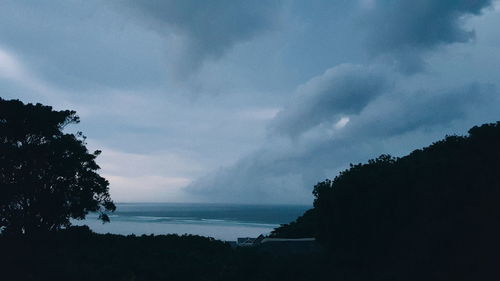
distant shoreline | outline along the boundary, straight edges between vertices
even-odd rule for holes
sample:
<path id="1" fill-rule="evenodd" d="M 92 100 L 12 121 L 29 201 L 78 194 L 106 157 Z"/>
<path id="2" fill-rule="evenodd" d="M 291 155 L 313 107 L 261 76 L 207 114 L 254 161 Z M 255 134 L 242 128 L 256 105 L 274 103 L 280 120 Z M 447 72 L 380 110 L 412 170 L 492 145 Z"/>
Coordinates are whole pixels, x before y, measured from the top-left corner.
<path id="1" fill-rule="evenodd" d="M 123 235 L 142 235 L 189 234 L 215 238 L 224 241 L 235 241 L 239 237 L 256 237 L 262 234 L 269 234 L 272 230 L 281 225 L 292 221 L 310 207 L 298 205 L 250 205 L 214 203 L 117 203 L 117 210 L 110 215 L 111 223 L 102 224 L 97 218 L 97 214 L 89 214 L 86 220 L 72 222 L 76 225 L 88 225 L 94 232 L 104 234 L 109 233 Z"/>

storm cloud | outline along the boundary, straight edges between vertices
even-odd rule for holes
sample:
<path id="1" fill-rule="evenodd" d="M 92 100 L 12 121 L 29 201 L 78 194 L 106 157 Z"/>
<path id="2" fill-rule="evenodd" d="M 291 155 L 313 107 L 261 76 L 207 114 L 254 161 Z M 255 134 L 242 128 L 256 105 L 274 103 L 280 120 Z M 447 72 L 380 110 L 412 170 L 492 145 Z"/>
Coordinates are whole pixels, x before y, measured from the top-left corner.
<path id="1" fill-rule="evenodd" d="M 289 105 L 284 110 L 280 111 L 271 125 L 273 130 L 279 133 L 295 136 L 309 129 L 322 123 L 328 123 L 332 125 L 339 121 L 342 117 L 358 113 L 368 104 L 382 93 L 388 89 L 389 85 L 388 79 L 383 73 L 382 69 L 347 64 L 343 64 L 327 70 L 322 76 L 315 77 L 300 87 Z"/>
<path id="2" fill-rule="evenodd" d="M 168 44 L 176 47 L 170 49 L 172 56 L 177 57 L 174 68 L 178 75 L 187 75 L 191 72 L 196 71 L 206 59 L 217 59 L 239 42 L 243 42 L 268 29 L 272 28 L 279 18 L 282 1 L 264 1 L 257 5 L 253 1 L 235 0 L 205 1 L 187 0 L 183 1 L 169 0 L 164 1 L 158 0 L 150 0 L 146 1 L 127 1 L 120 3 L 127 7 L 135 14 L 139 16 L 141 22 L 169 39 Z"/>
<path id="3" fill-rule="evenodd" d="M 474 30 L 465 28 L 465 23 L 468 17 L 480 14 L 484 9 L 492 4 L 492 0 L 458 0 L 444 1 L 424 0 L 420 1 L 404 0 L 399 1 L 385 0 L 373 1 L 372 7 L 366 12 L 364 22 L 368 32 L 367 48 L 374 55 L 384 55 L 396 60 L 399 67 L 406 72 L 413 72 L 421 69 L 423 62 L 421 56 L 437 47 L 455 43 L 463 43 L 473 39 L 475 35 Z"/>
<path id="4" fill-rule="evenodd" d="M 275 135 L 269 136 L 266 144 L 254 153 L 243 158 L 235 164 L 200 179 L 188 186 L 188 190 L 197 196 L 213 201 L 228 202 L 252 202 L 271 203 L 276 202 L 301 203 L 311 197 L 312 186 L 320 180 L 333 177 L 351 163 L 365 162 L 369 158 L 376 157 L 381 154 L 388 153 L 398 156 L 442 138 L 447 134 L 462 132 L 475 124 L 472 120 L 485 120 L 481 114 L 476 111 L 479 105 L 488 117 L 500 106 L 499 94 L 495 86 L 472 83 L 446 90 L 437 89 L 405 90 L 395 89 L 389 90 L 358 113 L 350 115 L 348 123 L 341 127 L 322 126 L 320 121 L 314 129 L 298 137 L 292 139 Z"/>
<path id="5" fill-rule="evenodd" d="M 390 153 L 398 156 L 450 134 L 462 133 L 476 122 L 488 121 L 500 105 L 496 84 L 479 82 L 464 76 L 462 81 L 446 79 L 454 71 L 437 73 L 437 67 L 430 64 L 424 73 L 420 73 L 427 57 L 436 52 L 447 52 L 441 47 L 452 46 L 456 43 L 469 44 L 475 37 L 474 27 L 466 27 L 467 20 L 481 14 L 493 1 L 360 1 L 360 13 L 354 13 L 360 17 L 362 23 L 358 31 L 366 35 L 366 49 L 377 60 L 363 64 L 346 64 L 336 65 L 298 87 L 295 93 L 285 106 L 269 124 L 267 141 L 261 148 L 241 159 L 234 165 L 220 170 L 196 181 L 187 188 L 194 193 L 213 200 L 240 201 L 238 194 L 245 194 L 245 200 L 257 202 L 272 202 L 276 200 L 295 202 L 301 202 L 310 195 L 311 187 L 317 182 L 325 178 L 331 178 L 351 163 L 361 162 L 384 153 Z M 433 79 L 438 74 L 441 79 Z"/>

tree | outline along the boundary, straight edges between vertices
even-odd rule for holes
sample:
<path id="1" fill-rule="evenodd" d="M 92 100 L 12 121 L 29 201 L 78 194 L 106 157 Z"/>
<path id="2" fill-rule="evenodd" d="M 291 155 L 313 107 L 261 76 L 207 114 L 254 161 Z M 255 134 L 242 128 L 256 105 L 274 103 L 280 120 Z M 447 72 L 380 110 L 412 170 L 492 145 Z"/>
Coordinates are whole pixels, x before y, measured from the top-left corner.
<path id="1" fill-rule="evenodd" d="M 315 197 L 312 216 L 305 216 L 272 232 L 282 237 L 293 235 L 295 230 L 309 228 L 330 253 L 340 270 L 348 270 L 345 275 L 355 280 L 498 280 L 500 273 L 498 269 L 500 225 L 500 122 L 470 128 L 468 136 L 449 136 L 426 147 L 399 158 L 383 155 L 366 163 L 353 165 L 331 180 L 326 180 L 317 184 L 312 192 Z M 354 274 L 367 274 L 362 276 Z"/>
<path id="2" fill-rule="evenodd" d="M 74 110 L 54 111 L 51 106 L 24 104 L 18 100 L 4 100 L 0 98 L 0 231 L 16 235 L 55 231 L 71 225 L 70 218 L 83 220 L 89 212 L 100 212 L 99 218 L 104 222 L 110 221 L 105 212 L 115 210 L 115 206 L 109 195 L 109 182 L 98 174 L 99 166 L 94 162 L 100 151 L 90 153 L 86 147 L 85 136 L 80 132 L 73 134 L 62 132 L 67 125 L 79 123 L 79 118 Z"/>

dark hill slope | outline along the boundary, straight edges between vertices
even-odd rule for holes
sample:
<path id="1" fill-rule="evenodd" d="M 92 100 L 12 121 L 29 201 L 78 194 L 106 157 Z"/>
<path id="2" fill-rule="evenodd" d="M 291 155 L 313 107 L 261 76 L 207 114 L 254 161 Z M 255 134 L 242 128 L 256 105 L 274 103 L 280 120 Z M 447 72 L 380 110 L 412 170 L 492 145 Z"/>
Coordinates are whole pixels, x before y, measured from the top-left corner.
<path id="1" fill-rule="evenodd" d="M 371 279 L 402 280 L 498 280 L 498 262 L 500 258 L 500 122 L 470 128 L 468 136 L 451 136 L 401 158 L 384 155 L 365 164 L 354 165 L 339 174 L 333 181 L 327 180 L 316 185 L 314 189 L 315 200 L 313 210 L 295 222 L 275 230 L 274 236 L 290 237 L 313 234 L 328 248 L 341 268 L 351 268 L 355 275 L 362 275 Z"/>

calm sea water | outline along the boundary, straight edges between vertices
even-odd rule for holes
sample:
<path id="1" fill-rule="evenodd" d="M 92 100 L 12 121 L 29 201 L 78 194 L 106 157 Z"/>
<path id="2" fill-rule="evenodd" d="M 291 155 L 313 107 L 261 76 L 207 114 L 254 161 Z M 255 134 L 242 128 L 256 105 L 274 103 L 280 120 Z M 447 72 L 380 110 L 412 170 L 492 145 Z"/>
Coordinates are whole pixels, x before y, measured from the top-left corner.
<path id="1" fill-rule="evenodd" d="M 118 203 L 116 211 L 110 216 L 112 222 L 103 224 L 97 220 L 97 215 L 91 214 L 83 221 L 77 221 L 73 223 L 79 225 L 86 224 L 96 233 L 131 234 L 141 235 L 146 234 L 193 234 L 207 236 L 223 240 L 232 241 L 239 237 L 255 237 L 261 234 L 266 234 L 279 225 L 293 221 L 312 206 L 296 205 L 252 205 L 218 204 L 164 203 Z"/>

